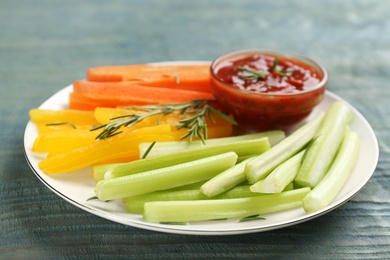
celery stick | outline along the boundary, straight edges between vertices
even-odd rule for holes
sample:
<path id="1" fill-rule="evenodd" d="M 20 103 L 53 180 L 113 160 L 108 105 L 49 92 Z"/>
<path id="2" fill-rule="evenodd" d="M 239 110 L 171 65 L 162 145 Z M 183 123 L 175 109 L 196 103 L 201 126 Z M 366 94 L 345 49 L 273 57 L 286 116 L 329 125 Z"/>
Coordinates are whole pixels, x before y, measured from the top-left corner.
<path id="1" fill-rule="evenodd" d="M 172 190 L 199 190 L 200 188 L 207 180 L 201 180 L 203 181 L 192 183 L 187 185 L 179 186 L 168 190 L 174 191 Z"/>
<path id="2" fill-rule="evenodd" d="M 283 191 L 287 191 L 295 189 L 294 188 L 294 183 L 292 182 L 288 184 Z"/>
<path id="3" fill-rule="evenodd" d="M 267 137 L 271 146 L 275 145 L 285 138 L 285 133 L 280 130 L 274 130 L 272 131 L 267 131 L 258 133 L 254 133 L 238 136 L 219 138 L 207 139 L 204 145 L 201 140 L 187 141 L 158 142 L 154 146 L 147 156 L 149 158 L 175 152 L 181 152 L 185 150 L 195 149 L 200 148 L 207 146 L 212 146 L 243 141 L 247 140 L 251 140 L 260 138 Z M 144 142 L 139 145 L 140 156 L 142 157 L 143 155 L 152 143 L 150 142 Z"/>
<path id="4" fill-rule="evenodd" d="M 246 164 L 245 171 L 246 176 L 249 183 L 253 184 L 259 180 L 264 178 L 274 169 L 280 164 L 284 162 L 303 148 L 313 137 L 317 129 L 321 123 L 324 117 L 324 113 L 320 112 L 315 118 L 306 123 L 269 150 L 258 156 Z"/>
<path id="5" fill-rule="evenodd" d="M 239 198 L 250 197 L 259 196 L 260 194 L 250 191 L 250 185 L 239 185 L 225 192 L 215 196 L 210 199 L 226 199 Z"/>
<path id="6" fill-rule="evenodd" d="M 96 186 L 95 189 L 96 196 L 102 201 L 116 199 L 143 194 L 159 190 L 167 189 L 201 181 L 209 179 L 236 164 L 237 156 L 234 152 L 229 152 L 227 153 L 221 154 L 167 167 L 116 178 L 99 181 Z"/>
<path id="7" fill-rule="evenodd" d="M 203 194 L 209 197 L 215 196 L 233 188 L 234 187 L 246 181 L 246 177 L 244 171 L 246 163 L 252 159 L 251 158 L 239 163 L 223 172 L 214 177 L 206 182 L 206 183 L 202 185 L 200 189 Z"/>
<path id="8" fill-rule="evenodd" d="M 299 186 L 303 187 L 307 186 L 314 188 L 324 176 L 330 165 L 339 147 L 345 132 L 346 128 L 353 117 L 351 109 L 342 101 L 338 101 L 333 103 L 332 103 L 327 112 L 322 123 L 318 129 L 311 144 L 306 153 L 300 169 L 294 182 Z"/>
<path id="9" fill-rule="evenodd" d="M 268 176 L 252 185 L 250 188 L 252 192 L 267 193 L 279 193 L 283 191 L 295 178 L 299 170 L 305 150 L 300 151 L 300 152 L 281 164 L 271 172 Z"/>
<path id="10" fill-rule="evenodd" d="M 344 137 L 338 152 L 333 163 L 332 163 L 331 167 L 324 177 L 318 184 L 303 200 L 303 205 L 306 212 L 311 212 L 323 209 L 329 205 L 339 193 L 342 188 L 348 179 L 355 166 L 359 153 L 360 141 L 358 135 L 354 132 L 348 132 Z"/>
<path id="11" fill-rule="evenodd" d="M 130 213 L 142 213 L 144 208 L 144 203 L 152 201 L 169 201 L 192 200 L 200 200 L 207 199 L 207 197 L 201 193 L 199 189 L 194 190 L 175 190 L 171 191 L 171 190 L 158 191 L 150 193 L 140 195 L 136 196 L 127 197 L 122 200 L 126 207 L 126 211 Z"/>
<path id="12" fill-rule="evenodd" d="M 194 200 L 205 200 L 210 198 L 202 193 L 199 189 L 193 190 L 173 190 L 169 189 L 171 190 L 158 191 L 146 194 L 135 196 L 127 197 L 122 200 L 126 207 L 126 211 L 132 213 L 142 213 L 144 208 L 144 203 L 152 201 L 171 201 Z M 259 196 L 259 194 L 251 192 L 248 185 L 244 185 L 242 186 L 238 186 L 222 194 L 213 197 L 213 199 L 220 199 L 241 198 L 246 197 Z"/>
<path id="13" fill-rule="evenodd" d="M 237 164 L 238 163 L 242 162 L 246 160 L 254 157 L 258 155 L 248 155 L 246 156 L 239 156 L 237 160 Z"/>
<path id="14" fill-rule="evenodd" d="M 284 192 L 277 194 L 270 194 L 252 197 L 243 198 L 225 199 L 196 200 L 180 201 L 162 201 L 146 202 L 144 206 L 144 212 L 143 217 L 145 221 L 157 223 L 166 222 L 179 222 L 202 221 L 217 219 L 234 218 L 239 218 L 246 217 L 258 214 L 265 214 L 272 213 L 295 208 L 302 206 L 302 199 L 311 189 L 307 187 L 305 188 Z"/>
<path id="15" fill-rule="evenodd" d="M 166 167 L 203 158 L 232 151 L 236 153 L 239 156 L 244 156 L 256 154 L 260 154 L 269 149 L 270 147 L 267 136 L 262 138 L 251 140 L 246 140 L 234 143 L 226 143 L 214 146 L 206 146 L 201 148 L 173 153 L 156 157 L 142 159 L 110 168 L 105 175 L 105 179 L 115 178 L 132 174 L 143 171 L 152 170 L 158 168 Z"/>
<path id="16" fill-rule="evenodd" d="M 111 164 L 105 164 L 93 165 L 92 168 L 92 175 L 95 182 L 97 182 L 104 179 L 104 176 L 107 171 L 112 167 L 120 165 L 124 163 L 113 163 Z"/>
<path id="17" fill-rule="evenodd" d="M 171 191 L 171 190 L 158 191 L 150 193 L 134 196 L 127 197 L 122 200 L 126 207 L 126 211 L 130 213 L 143 213 L 144 203 L 152 201 L 170 201 L 175 200 L 173 201 L 184 200 L 199 200 L 206 199 L 206 196 L 202 194 L 198 189 L 194 190 L 175 190 Z"/>

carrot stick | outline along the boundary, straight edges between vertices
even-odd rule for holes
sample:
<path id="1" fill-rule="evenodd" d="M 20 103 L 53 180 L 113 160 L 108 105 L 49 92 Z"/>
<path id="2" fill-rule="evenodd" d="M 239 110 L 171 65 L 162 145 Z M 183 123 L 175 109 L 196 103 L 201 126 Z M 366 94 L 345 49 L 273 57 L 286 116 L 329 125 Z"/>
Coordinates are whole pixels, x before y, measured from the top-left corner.
<path id="1" fill-rule="evenodd" d="M 90 111 L 94 110 L 97 107 L 101 106 L 102 104 L 98 101 L 88 97 L 82 94 L 78 93 L 71 92 L 69 98 L 69 109 L 74 109 Z"/>
<path id="2" fill-rule="evenodd" d="M 164 88 L 153 88 L 153 90 L 146 86 L 136 85 L 130 82 L 92 82 L 84 80 L 79 80 L 73 83 L 73 92 L 70 97 L 70 108 L 75 109 L 93 109 L 98 106 L 105 107 L 110 107 L 136 105 L 146 105 L 164 103 L 177 103 L 188 102 L 195 99 L 214 99 L 214 96 L 210 93 L 202 92 L 198 91 L 182 90 L 179 89 L 175 90 Z M 85 100 L 85 105 L 84 103 L 80 100 Z"/>
<path id="3" fill-rule="evenodd" d="M 180 64 L 176 65 L 166 64 L 165 65 L 161 64 L 156 65 L 148 64 L 121 65 L 115 66 L 104 66 L 91 68 L 87 70 L 87 81 L 104 82 L 131 81 L 143 85 L 150 86 L 165 87 L 173 89 L 183 89 L 210 92 L 210 63 L 206 63 L 192 64 Z"/>

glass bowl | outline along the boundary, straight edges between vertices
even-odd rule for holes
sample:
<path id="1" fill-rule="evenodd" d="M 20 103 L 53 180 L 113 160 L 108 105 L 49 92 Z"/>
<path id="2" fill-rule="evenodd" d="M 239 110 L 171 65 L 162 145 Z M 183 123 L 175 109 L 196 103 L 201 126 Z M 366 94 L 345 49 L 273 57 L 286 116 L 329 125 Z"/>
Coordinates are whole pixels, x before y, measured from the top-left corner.
<path id="1" fill-rule="evenodd" d="M 211 88 L 219 107 L 224 113 L 232 115 L 238 124 L 235 130 L 235 134 L 240 134 L 279 129 L 288 133 L 292 131 L 309 116 L 315 106 L 319 104 L 323 99 L 328 79 L 328 75 L 323 66 L 313 60 L 298 54 L 284 51 L 274 50 L 251 49 L 236 51 L 220 56 L 211 63 Z M 299 81 L 296 89 L 285 82 Z M 272 83 L 268 90 L 266 84 L 270 82 Z M 297 80 L 297 75 L 301 76 L 302 81 Z M 265 71 L 266 76 L 257 74 Z M 288 65 L 292 66 L 289 70 Z"/>

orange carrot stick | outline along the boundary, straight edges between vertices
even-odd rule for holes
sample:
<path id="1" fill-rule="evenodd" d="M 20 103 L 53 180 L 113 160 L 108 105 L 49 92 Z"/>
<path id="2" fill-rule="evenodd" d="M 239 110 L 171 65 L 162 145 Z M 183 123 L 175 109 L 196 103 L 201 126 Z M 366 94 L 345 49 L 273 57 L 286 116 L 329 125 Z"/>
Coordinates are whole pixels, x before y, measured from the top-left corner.
<path id="1" fill-rule="evenodd" d="M 179 89 L 175 90 L 164 88 L 155 88 L 151 89 L 146 86 L 136 85 L 130 82 L 92 82 L 83 80 L 79 80 L 73 83 L 73 92 L 70 97 L 70 108 L 75 109 L 92 109 L 98 106 L 105 107 L 110 107 L 136 105 L 146 105 L 164 103 L 177 103 L 188 102 L 195 99 L 214 99 L 214 96 L 210 93 L 202 92 L 198 91 L 182 90 Z M 81 102 L 74 102 L 77 100 L 85 99 L 85 105 Z"/>
<path id="2" fill-rule="evenodd" d="M 160 64 L 156 65 L 148 64 L 121 65 L 115 66 L 104 66 L 91 68 L 87 70 L 87 81 L 104 82 L 132 81 L 140 84 L 150 86 L 165 87 L 175 89 L 183 89 L 210 92 L 210 63 L 206 62 L 207 63 L 189 64 Z"/>
<path id="3" fill-rule="evenodd" d="M 71 92 L 69 96 L 69 109 L 74 109 L 90 111 L 94 110 L 95 108 L 104 105 L 97 100 L 95 100 L 84 95 L 83 94 Z"/>

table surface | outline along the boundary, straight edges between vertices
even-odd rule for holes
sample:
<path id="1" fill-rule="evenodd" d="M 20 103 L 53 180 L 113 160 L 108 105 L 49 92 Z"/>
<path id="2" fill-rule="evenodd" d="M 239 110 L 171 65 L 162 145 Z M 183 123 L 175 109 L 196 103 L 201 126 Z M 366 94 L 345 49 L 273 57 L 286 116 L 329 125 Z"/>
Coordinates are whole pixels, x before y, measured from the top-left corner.
<path id="1" fill-rule="evenodd" d="M 388 82 L 390 75 L 390 1 L 377 0 L 313 1 L 306 0 L 284 1 L 229 0 L 205 1 L 151 1 L 74 1 L 32 0 L 28 1 L 2 0 L 0 4 L 0 106 L 2 127 L 0 134 L 0 258 L 28 259 L 35 258 L 108 258 L 163 259 L 256 258 L 344 258 L 379 259 L 390 258 L 390 87 Z M 380 151 L 379 162 L 373 176 L 361 191 L 347 203 L 328 214 L 300 224 L 276 230 L 243 235 L 211 236 L 181 235 L 150 231 L 115 223 L 83 211 L 60 198 L 39 181 L 27 164 L 24 156 L 23 137 L 29 109 L 37 107 L 54 93 L 78 79 L 84 78 L 86 68 L 102 65 L 184 60 L 211 60 L 220 55 L 234 50 L 247 48 L 269 48 L 297 52 L 315 59 L 326 67 L 330 76 L 328 89 L 348 101 L 366 117 L 377 135 Z"/>

